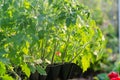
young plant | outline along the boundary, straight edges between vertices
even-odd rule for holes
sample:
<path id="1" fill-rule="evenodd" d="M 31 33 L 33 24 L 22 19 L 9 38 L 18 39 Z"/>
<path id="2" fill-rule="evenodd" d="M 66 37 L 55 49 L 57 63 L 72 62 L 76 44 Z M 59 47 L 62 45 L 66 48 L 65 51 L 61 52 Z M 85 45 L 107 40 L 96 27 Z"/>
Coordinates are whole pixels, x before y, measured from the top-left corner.
<path id="1" fill-rule="evenodd" d="M 62 63 L 69 62 L 73 62 L 79 64 L 81 68 L 85 71 L 89 68 L 91 63 L 93 63 L 93 64 L 98 60 L 102 58 L 103 53 L 102 53 L 104 46 L 104 38 L 101 31 L 96 25 L 94 19 L 93 21 L 90 15 L 90 12 L 85 6 L 81 5 L 78 1 L 70 0 L 28 0 L 16 0 L 18 1 L 12 0 L 4 0 L 0 2 L 0 14 L 0 50 L 0 61 L 4 63 L 7 68 L 8 69 L 12 70 L 13 75 L 14 74 L 16 79 L 20 78 L 21 73 L 25 74 L 27 78 L 30 76 L 31 72 L 33 73 L 37 71 L 42 75 L 46 75 L 45 68 L 48 64 L 60 63 L 61 61 Z M 19 69 L 23 71 L 18 73 L 17 69 L 21 68 Z"/>

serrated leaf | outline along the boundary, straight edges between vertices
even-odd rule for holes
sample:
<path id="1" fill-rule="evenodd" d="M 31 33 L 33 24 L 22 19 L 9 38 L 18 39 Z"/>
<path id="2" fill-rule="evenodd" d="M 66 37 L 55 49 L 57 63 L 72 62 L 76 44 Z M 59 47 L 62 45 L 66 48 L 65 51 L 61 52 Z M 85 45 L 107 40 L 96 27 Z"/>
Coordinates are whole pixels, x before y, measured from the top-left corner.
<path id="1" fill-rule="evenodd" d="M 37 65 L 36 68 L 38 72 L 42 75 L 47 75 L 45 70 L 39 65 Z"/>
<path id="2" fill-rule="evenodd" d="M 31 65 L 28 65 L 30 69 L 30 70 L 33 74 L 34 72 L 35 74 L 36 68 L 35 66 L 30 64 Z"/>
<path id="3" fill-rule="evenodd" d="M 30 75 L 30 70 L 27 65 L 28 64 L 23 64 L 21 67 L 23 72 L 27 75 L 28 78 Z"/>
<path id="4" fill-rule="evenodd" d="M 90 66 L 90 57 L 87 55 L 83 55 L 81 60 L 83 71 L 84 73 Z"/>

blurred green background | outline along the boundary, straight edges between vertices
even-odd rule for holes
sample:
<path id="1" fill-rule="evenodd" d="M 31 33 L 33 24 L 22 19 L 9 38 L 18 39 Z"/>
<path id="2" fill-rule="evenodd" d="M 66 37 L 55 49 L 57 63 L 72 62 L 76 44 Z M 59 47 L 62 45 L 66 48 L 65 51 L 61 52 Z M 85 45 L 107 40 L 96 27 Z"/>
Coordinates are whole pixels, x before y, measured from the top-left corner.
<path id="1" fill-rule="evenodd" d="M 105 54 L 103 58 L 106 58 L 99 62 L 99 65 L 100 63 L 99 68 L 97 65 L 97 70 L 98 68 L 100 69 L 106 71 L 104 72 L 109 72 L 116 69 L 116 65 L 118 69 L 120 66 L 118 59 L 119 59 L 118 48 L 119 50 L 118 45 L 118 16 L 117 18 L 118 12 L 118 1 L 116 0 L 78 0 L 86 6 L 88 6 L 88 7 L 91 11 L 92 12 L 91 17 L 93 17 L 93 18 L 96 22 L 99 27 L 100 27 L 103 32 L 103 33 L 105 36 L 106 41 L 106 45 Z M 120 72 L 119 69 L 116 71 Z"/>
<path id="2" fill-rule="evenodd" d="M 96 20 L 98 27 L 99 25 L 102 30 L 104 34 L 107 41 L 107 46 L 108 52 L 113 53 L 118 53 L 118 26 L 117 22 L 118 24 L 117 19 L 118 21 L 117 16 L 118 11 L 117 8 L 117 0 L 80 0 L 80 2 L 87 6 L 91 9 L 92 14 L 91 14 L 93 18 L 94 19 Z"/>

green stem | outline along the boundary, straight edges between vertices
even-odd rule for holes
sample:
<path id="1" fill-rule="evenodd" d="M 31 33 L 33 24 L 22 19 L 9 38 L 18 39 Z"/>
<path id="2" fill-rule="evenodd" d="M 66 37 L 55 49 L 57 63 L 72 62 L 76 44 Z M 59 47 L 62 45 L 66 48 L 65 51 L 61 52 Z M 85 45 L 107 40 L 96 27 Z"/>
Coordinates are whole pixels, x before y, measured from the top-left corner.
<path id="1" fill-rule="evenodd" d="M 43 59 L 44 55 L 44 44 L 42 39 L 42 47 L 41 45 L 42 49 L 40 50 L 42 50 L 41 59 Z"/>
<path id="2" fill-rule="evenodd" d="M 21 77 L 12 69 L 8 66 L 9 70 L 15 75 L 17 80 L 21 80 Z"/>
<path id="3" fill-rule="evenodd" d="M 85 48 L 90 42 L 86 42 L 88 43 L 84 44 L 80 51 L 75 55 L 77 56 L 75 56 L 69 61 L 70 63 L 76 58 L 81 54 L 79 53 L 83 53 L 82 52 Z"/>
<path id="4" fill-rule="evenodd" d="M 54 58 L 57 45 L 57 43 L 55 43 L 54 46 L 53 54 L 52 57 L 51 64 L 55 63 L 54 62 Z"/>
<path id="5" fill-rule="evenodd" d="M 69 41 L 70 37 L 70 34 L 67 40 L 66 45 L 64 52 L 65 55 L 64 56 L 62 59 L 62 63 L 64 63 L 64 59 L 66 55 L 68 46 Z"/>
<path id="6" fill-rule="evenodd" d="M 46 38 L 45 43 L 44 50 L 43 59 L 44 61 L 46 53 L 46 48 L 48 44 L 47 42 L 48 42 Z"/>

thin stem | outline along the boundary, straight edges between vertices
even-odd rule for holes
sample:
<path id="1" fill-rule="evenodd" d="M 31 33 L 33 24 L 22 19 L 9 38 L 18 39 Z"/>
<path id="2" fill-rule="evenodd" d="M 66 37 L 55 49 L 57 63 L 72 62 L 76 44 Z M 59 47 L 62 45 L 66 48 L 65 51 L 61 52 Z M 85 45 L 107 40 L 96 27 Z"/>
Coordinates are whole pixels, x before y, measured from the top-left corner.
<path id="1" fill-rule="evenodd" d="M 9 70 L 15 75 L 17 80 L 21 80 L 21 77 L 12 69 L 8 66 Z"/>
<path id="2" fill-rule="evenodd" d="M 65 55 L 64 56 L 62 60 L 62 63 L 64 63 L 64 59 L 66 55 L 68 46 L 69 40 L 70 38 L 70 34 L 67 40 L 66 45 L 64 52 Z"/>
<path id="3" fill-rule="evenodd" d="M 44 44 L 42 40 L 42 52 L 41 59 L 43 59 L 44 55 Z"/>
<path id="4" fill-rule="evenodd" d="M 57 43 L 54 44 L 54 49 L 52 57 L 51 64 L 55 63 L 54 62 L 54 58 L 57 45 Z"/>
<path id="5" fill-rule="evenodd" d="M 76 56 L 75 56 L 69 61 L 70 63 L 76 58 L 81 54 L 79 53 L 83 53 L 82 52 L 85 48 L 90 42 L 88 42 L 84 45 L 83 46 L 79 52 L 78 52 Z"/>

